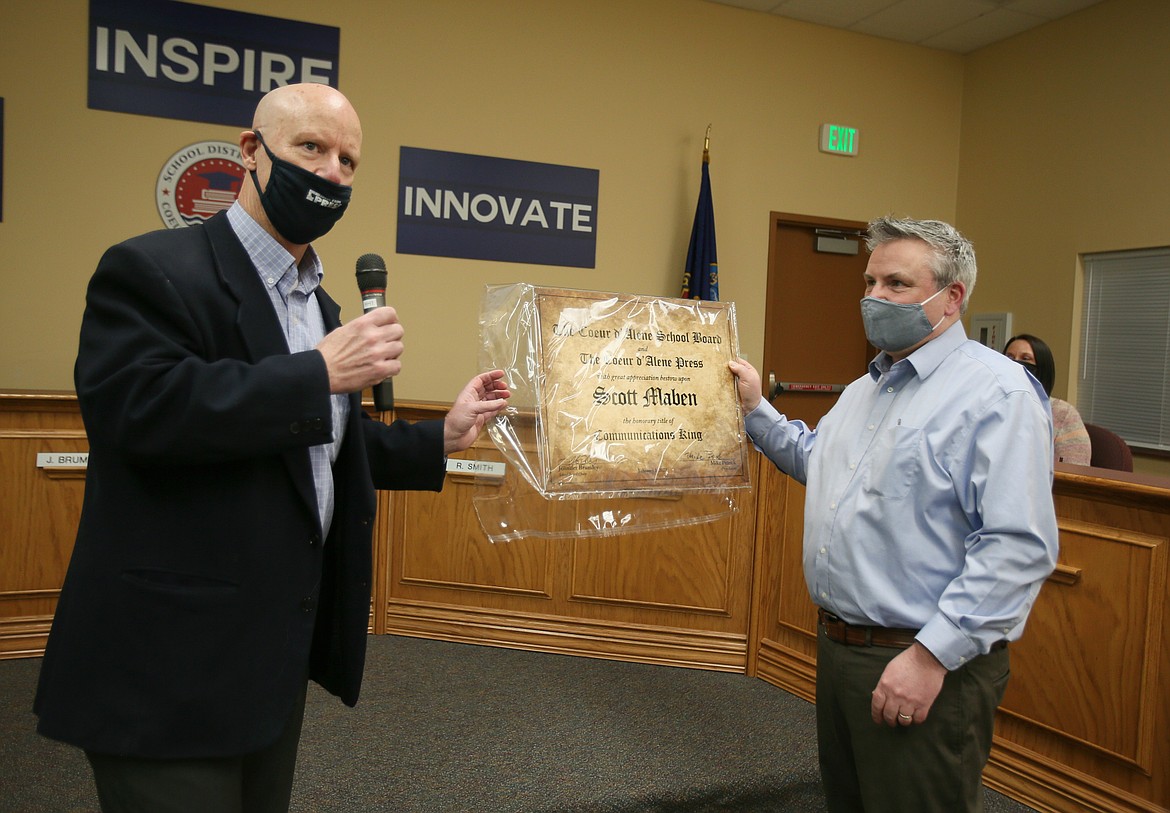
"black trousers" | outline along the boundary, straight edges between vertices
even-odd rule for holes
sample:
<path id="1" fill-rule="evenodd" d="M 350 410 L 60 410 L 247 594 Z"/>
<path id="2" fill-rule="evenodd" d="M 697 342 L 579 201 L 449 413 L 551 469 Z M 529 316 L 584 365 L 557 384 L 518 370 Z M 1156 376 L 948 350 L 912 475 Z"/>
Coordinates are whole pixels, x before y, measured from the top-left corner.
<path id="1" fill-rule="evenodd" d="M 284 730 L 273 744 L 257 752 L 237 757 L 193 759 L 154 759 L 100 754 L 86 751 L 86 755 L 91 765 L 103 813 L 288 813 L 305 703 L 305 693 L 303 689 Z"/>
<path id="2" fill-rule="evenodd" d="M 820 769 L 830 813 L 978 813 L 983 810 L 982 772 L 990 753 L 995 713 L 1010 677 L 1007 647 L 978 657 L 948 674 L 924 724 L 890 727 L 873 723 L 871 716 L 871 695 L 887 664 L 904 650 L 886 647 L 850 646 L 830 640 L 819 630 L 816 704 Z"/>

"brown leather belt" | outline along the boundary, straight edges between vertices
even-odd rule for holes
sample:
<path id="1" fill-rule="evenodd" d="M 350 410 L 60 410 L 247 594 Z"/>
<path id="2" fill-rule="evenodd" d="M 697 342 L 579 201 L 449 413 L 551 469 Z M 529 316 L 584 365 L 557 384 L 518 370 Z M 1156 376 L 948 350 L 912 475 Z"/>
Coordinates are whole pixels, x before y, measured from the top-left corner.
<path id="1" fill-rule="evenodd" d="M 835 642 L 853 646 L 878 646 L 900 648 L 904 649 L 910 647 L 915 641 L 917 630 L 857 625 L 850 624 L 822 608 L 818 608 L 818 622 L 825 631 L 826 637 Z"/>
<path id="2" fill-rule="evenodd" d="M 855 625 L 850 624 L 822 608 L 818 608 L 818 621 L 829 639 L 835 642 L 853 646 L 878 646 L 904 649 L 909 647 L 916 641 L 917 629 L 887 628 L 875 626 Z M 994 643 L 990 648 L 990 652 L 996 652 L 1006 647 L 1008 642 L 1002 640 Z"/>

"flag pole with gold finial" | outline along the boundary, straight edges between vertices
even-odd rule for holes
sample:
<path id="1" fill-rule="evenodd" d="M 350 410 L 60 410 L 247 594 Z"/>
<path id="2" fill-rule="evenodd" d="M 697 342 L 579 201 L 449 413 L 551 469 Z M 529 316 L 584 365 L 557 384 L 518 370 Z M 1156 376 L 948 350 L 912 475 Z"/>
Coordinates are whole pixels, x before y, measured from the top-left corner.
<path id="1" fill-rule="evenodd" d="M 718 301 L 718 266 L 716 257 L 715 228 L 709 173 L 711 124 L 708 124 L 705 134 L 702 159 L 700 188 L 686 261 L 681 289 L 681 298 Z"/>

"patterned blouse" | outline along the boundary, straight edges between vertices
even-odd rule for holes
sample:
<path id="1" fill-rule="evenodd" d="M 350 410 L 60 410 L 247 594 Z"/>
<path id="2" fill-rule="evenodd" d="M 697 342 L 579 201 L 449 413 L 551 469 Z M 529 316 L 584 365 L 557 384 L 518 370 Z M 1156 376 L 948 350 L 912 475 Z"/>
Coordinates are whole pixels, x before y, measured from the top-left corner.
<path id="1" fill-rule="evenodd" d="M 1055 461 L 1086 466 L 1090 465 L 1091 451 L 1090 438 L 1077 409 L 1070 403 L 1052 396 L 1050 399 L 1053 416 L 1055 440 Z"/>

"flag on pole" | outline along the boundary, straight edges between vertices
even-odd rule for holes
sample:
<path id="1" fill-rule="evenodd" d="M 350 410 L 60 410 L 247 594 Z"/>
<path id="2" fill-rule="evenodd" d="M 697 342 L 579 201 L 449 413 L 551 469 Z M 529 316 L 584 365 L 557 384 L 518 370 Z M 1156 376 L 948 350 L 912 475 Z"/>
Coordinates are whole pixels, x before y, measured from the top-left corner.
<path id="1" fill-rule="evenodd" d="M 709 139 L 710 125 L 704 143 L 701 184 L 687 257 L 682 286 L 681 298 L 718 301 L 718 271 L 715 228 L 709 172 Z"/>

